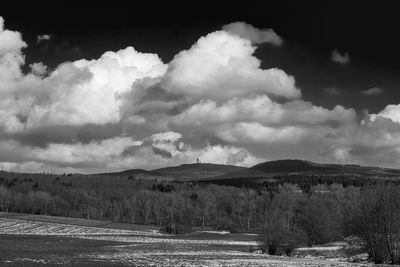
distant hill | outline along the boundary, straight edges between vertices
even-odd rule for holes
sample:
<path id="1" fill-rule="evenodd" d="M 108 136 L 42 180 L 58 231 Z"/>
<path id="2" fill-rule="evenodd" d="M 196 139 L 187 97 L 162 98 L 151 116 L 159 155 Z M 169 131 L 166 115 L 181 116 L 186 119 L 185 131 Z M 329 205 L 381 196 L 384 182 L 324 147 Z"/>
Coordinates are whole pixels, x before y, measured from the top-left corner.
<path id="1" fill-rule="evenodd" d="M 99 175 L 138 175 L 142 174 L 145 175 L 151 175 L 155 174 L 151 171 L 140 169 L 130 169 L 132 170 L 127 170 L 119 172 L 107 173 L 102 173 Z"/>
<path id="2" fill-rule="evenodd" d="M 216 177 L 229 173 L 248 168 L 230 165 L 203 163 L 199 164 L 196 163 L 192 164 L 184 164 L 176 166 L 161 168 L 149 171 L 140 169 L 125 170 L 125 171 L 110 173 L 104 173 L 100 175 L 123 176 L 129 176 L 133 178 L 139 179 L 158 180 L 189 180 L 193 181 Z"/>
<path id="3" fill-rule="evenodd" d="M 324 183 L 339 183 L 353 185 L 360 185 L 370 181 L 385 180 L 400 181 L 400 170 L 383 168 L 354 165 L 326 164 L 316 163 L 308 161 L 295 159 L 287 159 L 283 160 L 269 161 L 258 164 L 249 168 L 230 165 L 204 163 L 200 164 L 184 164 L 176 166 L 161 168 L 149 171 L 140 169 L 133 169 L 120 172 L 103 174 L 101 175 L 120 176 L 126 176 L 132 179 L 158 180 L 171 181 L 175 180 L 180 181 L 198 181 L 204 183 L 213 183 L 226 185 L 243 186 L 257 186 L 263 183 L 309 183 L 313 184 Z"/>
<path id="4" fill-rule="evenodd" d="M 109 176 L 126 176 L 130 178 L 131 179 L 136 179 L 155 180 L 162 180 L 166 178 L 163 175 L 153 171 L 151 171 L 140 169 L 130 169 L 132 170 L 127 170 L 119 172 L 107 173 L 103 173 L 98 175 Z M 170 179 L 165 179 L 168 180 Z"/>
<path id="5" fill-rule="evenodd" d="M 331 166 L 323 164 L 319 164 L 307 161 L 299 160 L 278 160 L 276 161 L 270 161 L 258 164 L 250 168 L 252 170 L 257 170 L 261 171 L 265 173 L 280 173 L 285 172 L 283 173 L 292 172 L 308 172 L 312 171 L 317 172 L 321 172 L 332 171 L 334 168 Z"/>
<path id="6" fill-rule="evenodd" d="M 0 186 L 4 185 L 8 187 L 19 186 L 41 190 L 57 185 L 65 187 L 74 186 L 91 187 L 96 183 L 102 183 L 102 181 L 124 181 L 128 180 L 167 181 L 188 181 L 202 183 L 210 183 L 223 185 L 252 187 L 257 188 L 264 186 L 275 186 L 285 183 L 298 184 L 302 189 L 306 189 L 313 185 L 338 183 L 345 185 L 361 186 L 372 183 L 391 181 L 400 185 L 400 170 L 385 168 L 354 165 L 326 164 L 316 163 L 303 160 L 291 159 L 285 160 L 267 161 L 248 168 L 230 165 L 203 163 L 199 164 L 185 164 L 152 170 L 132 169 L 119 172 L 96 174 L 63 174 L 59 175 L 46 173 L 17 173 L 0 171 Z"/>
<path id="7" fill-rule="evenodd" d="M 173 176 L 179 178 L 186 178 L 199 179 L 210 178 L 220 176 L 229 173 L 241 170 L 247 169 L 248 168 L 231 165 L 216 164 L 204 163 L 198 164 L 185 164 L 178 166 L 169 167 L 152 170 L 155 172 L 167 176 Z"/>
<path id="8" fill-rule="evenodd" d="M 242 186 L 254 186 L 264 182 L 271 183 L 287 182 L 292 183 L 298 183 L 311 182 L 312 184 L 323 183 L 336 183 L 357 184 L 373 180 L 391 180 L 400 181 L 400 170 L 375 167 L 371 167 L 355 165 L 325 164 L 316 163 L 303 160 L 292 159 L 288 160 L 284 160 L 270 161 L 258 164 L 252 167 L 229 173 L 216 177 L 206 179 L 207 182 L 219 184 Z"/>

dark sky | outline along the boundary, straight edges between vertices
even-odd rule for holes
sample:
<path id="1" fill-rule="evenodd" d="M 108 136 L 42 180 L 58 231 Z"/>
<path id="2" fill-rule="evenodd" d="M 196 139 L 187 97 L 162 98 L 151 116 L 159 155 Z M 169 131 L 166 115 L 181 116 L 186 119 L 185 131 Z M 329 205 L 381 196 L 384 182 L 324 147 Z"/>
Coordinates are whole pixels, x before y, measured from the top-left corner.
<path id="1" fill-rule="evenodd" d="M 190 47 L 199 37 L 216 30 L 225 24 L 236 21 L 244 21 L 258 28 L 273 28 L 285 41 L 284 46 L 279 48 L 266 45 L 258 47 L 257 55 L 263 62 L 263 67 L 278 67 L 295 76 L 298 86 L 302 89 L 305 99 L 330 108 L 337 104 L 377 112 L 390 103 L 398 103 L 400 99 L 398 87 L 400 80 L 400 49 L 400 38 L 398 33 L 400 22 L 400 3 L 396 1 L 256 1 L 235 3 L 210 1 L 178 3 L 169 3 L 160 4 L 150 1 L 146 4 L 135 1 L 47 1 L 34 2 L 22 3 L 16 2 L 2 6 L 1 11 L 8 28 L 20 31 L 29 45 L 26 51 L 27 63 L 41 61 L 53 67 L 62 62 L 75 60 L 81 58 L 98 58 L 104 51 L 121 49 L 131 44 L 138 51 L 157 53 L 165 62 L 169 62 L 177 52 Z M 351 62 L 345 65 L 338 64 L 330 61 L 330 54 L 333 49 L 349 53 Z M 373 98 L 360 97 L 360 92 L 374 87 L 380 87 L 385 93 Z M 37 34 L 51 34 L 55 36 L 51 43 L 36 45 Z M 327 88 L 335 88 L 337 93 L 333 95 L 326 93 Z"/>
<path id="2" fill-rule="evenodd" d="M 400 49 L 400 1 L 386 1 L 232 1 L 165 1 L 161 3 L 154 1 L 49 1 L 3 2 L 0 7 L 0 71 L 0 89 L 5 95 L 0 101 L 0 150 L 5 158 L 0 161 L 0 167 L 15 170 L 63 170 L 90 172 L 111 168 L 117 170 L 136 167 L 151 168 L 191 162 L 198 157 L 207 162 L 248 166 L 266 160 L 288 158 L 299 158 L 322 162 L 333 162 L 398 167 L 400 160 Z M 49 40 L 39 41 L 38 36 L 51 36 Z M 107 51 L 114 51 L 102 56 Z"/>

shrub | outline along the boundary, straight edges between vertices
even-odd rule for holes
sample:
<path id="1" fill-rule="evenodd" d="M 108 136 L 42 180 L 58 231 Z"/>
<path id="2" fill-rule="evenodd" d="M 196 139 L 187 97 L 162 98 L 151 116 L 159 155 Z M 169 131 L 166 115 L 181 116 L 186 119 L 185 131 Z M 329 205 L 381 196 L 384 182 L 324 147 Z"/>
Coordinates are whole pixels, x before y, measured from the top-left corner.
<path id="1" fill-rule="evenodd" d="M 365 242 L 361 239 L 358 237 L 354 236 L 350 236 L 350 237 L 345 238 L 346 244 L 344 247 L 344 251 L 347 257 L 353 257 L 367 252 L 367 248 Z"/>
<path id="2" fill-rule="evenodd" d="M 169 234 L 184 234 L 188 233 L 193 232 L 193 229 L 191 225 L 183 224 L 179 224 L 171 225 L 173 224 L 169 225 L 168 225 L 160 229 L 161 232 Z"/>
<path id="3" fill-rule="evenodd" d="M 281 221 L 277 221 L 268 224 L 259 235 L 258 241 L 259 247 L 263 253 L 267 253 L 271 255 L 280 255 L 284 254 L 290 256 L 294 250 L 299 242 L 300 235 L 293 231 L 288 231 L 284 226 Z"/>
<path id="4" fill-rule="evenodd" d="M 362 241 L 371 260 L 377 263 L 389 262 L 393 264 L 400 264 L 400 249 L 399 245 L 400 229 L 400 189 L 389 186 L 377 186 L 379 187 L 368 188 L 363 191 L 358 205 L 357 212 L 353 219 L 352 225 L 353 227 L 352 231 Z"/>
<path id="5" fill-rule="evenodd" d="M 238 233 L 240 228 L 237 223 L 236 223 L 230 218 L 226 216 L 222 216 L 224 217 L 219 218 L 218 222 L 216 226 L 217 229 L 220 230 L 227 230 L 231 232 L 232 233 Z"/>

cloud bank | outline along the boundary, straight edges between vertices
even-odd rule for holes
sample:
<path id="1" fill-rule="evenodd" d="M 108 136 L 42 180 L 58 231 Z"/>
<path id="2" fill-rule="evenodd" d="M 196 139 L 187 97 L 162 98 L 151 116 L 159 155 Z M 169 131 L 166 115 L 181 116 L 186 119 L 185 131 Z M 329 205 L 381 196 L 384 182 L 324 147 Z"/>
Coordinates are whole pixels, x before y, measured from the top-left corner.
<path id="1" fill-rule="evenodd" d="M 194 162 L 197 157 L 206 162 L 249 166 L 265 160 L 284 158 L 303 158 L 309 160 L 395 166 L 400 150 L 400 107 L 391 104 L 379 114 L 364 114 L 360 119 L 355 110 L 338 105 L 332 109 L 321 107 L 302 99 L 301 89 L 297 87 L 295 77 L 278 68 L 262 69 L 260 60 L 255 56 L 256 44 L 267 43 L 278 46 L 282 44 L 282 39 L 271 29 L 258 29 L 241 21 L 226 25 L 220 30 L 201 37 L 189 48 L 176 54 L 171 62 L 165 63 L 156 54 L 137 51 L 132 47 L 106 52 L 97 59 L 66 62 L 51 71 L 41 62 L 30 64 L 31 72 L 23 73 L 22 68 L 25 63 L 23 49 L 27 46 L 20 33 L 5 29 L 4 20 L 0 17 L 0 149 L 0 166 L 6 170 L 27 171 L 81 172 L 106 172 L 134 168 L 144 168 L 148 169 L 177 164 Z"/>

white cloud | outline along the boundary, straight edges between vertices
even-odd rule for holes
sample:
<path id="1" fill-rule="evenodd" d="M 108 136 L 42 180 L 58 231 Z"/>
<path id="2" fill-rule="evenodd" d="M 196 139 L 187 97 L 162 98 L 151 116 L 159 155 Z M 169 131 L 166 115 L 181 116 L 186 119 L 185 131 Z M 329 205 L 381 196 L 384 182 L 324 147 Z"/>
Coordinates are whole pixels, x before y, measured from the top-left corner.
<path id="1" fill-rule="evenodd" d="M 14 53 L 19 54 L 21 49 L 25 47 L 26 47 L 26 43 L 22 40 L 21 34 L 18 32 L 12 31 L 5 29 L 5 25 L 4 20 L 1 16 L 0 18 L 0 52 L 3 57 L 5 53 Z"/>
<path id="2" fill-rule="evenodd" d="M 106 52 L 98 60 L 81 60 L 60 65 L 43 80 L 39 77 L 27 76 L 18 81 L 14 81 L 14 85 L 19 87 L 8 94 L 8 99 L 0 100 L 0 107 L 13 106 L 12 110 L 0 110 L 0 121 L 3 114 L 5 124 L 12 122 L 15 126 L 6 127 L 11 131 L 22 131 L 44 126 L 65 125 L 75 125 L 116 123 L 120 121 L 120 106 L 122 102 L 120 95 L 130 91 L 133 83 L 137 80 L 149 77 L 151 78 L 161 76 L 165 73 L 166 67 L 157 55 L 136 52 L 131 46 L 127 48 L 116 52 Z M 35 75 L 42 74 L 45 69 L 44 64 L 32 64 L 32 71 Z M 18 116 L 26 117 L 24 121 L 18 121 Z"/>
<path id="3" fill-rule="evenodd" d="M 154 134 L 150 137 L 151 140 L 156 142 L 163 141 L 175 142 L 182 138 L 182 135 L 179 133 L 174 132 L 170 131 L 171 132 L 166 132 Z"/>
<path id="4" fill-rule="evenodd" d="M 131 149 L 128 148 L 129 153 L 124 153 L 125 157 L 121 161 L 130 164 L 134 161 L 136 166 L 146 165 L 151 168 L 157 168 L 161 166 L 168 166 L 175 165 L 178 163 L 194 163 L 198 157 L 203 163 L 228 164 L 234 164 L 241 166 L 251 166 L 263 161 L 264 160 L 253 156 L 245 149 L 227 145 L 212 145 L 208 144 L 200 148 L 193 147 L 180 141 L 175 142 L 167 142 L 159 143 L 159 142 L 147 144 L 144 143 Z"/>
<path id="5" fill-rule="evenodd" d="M 302 140 L 309 132 L 308 128 L 290 126 L 284 127 L 277 127 L 265 126 L 260 124 L 256 122 L 242 122 L 237 124 L 233 127 L 220 132 L 219 135 L 225 140 L 234 143 L 240 143 L 247 142 L 266 145 L 269 143 L 296 143 Z"/>
<path id="6" fill-rule="evenodd" d="M 4 19 L 0 16 L 0 91 L 4 90 L 13 86 L 12 82 L 16 79 L 20 78 L 21 74 L 20 65 L 24 63 L 24 57 L 22 54 L 22 49 L 28 45 L 22 40 L 22 35 L 18 32 L 8 30 L 4 28 Z"/>
<path id="7" fill-rule="evenodd" d="M 277 35 L 273 29 L 260 29 L 256 28 L 251 25 L 244 22 L 235 22 L 223 26 L 223 30 L 249 40 L 255 44 L 270 43 L 279 47 L 283 42 L 282 38 Z"/>
<path id="8" fill-rule="evenodd" d="M 371 117 L 373 121 L 378 117 L 381 117 L 389 119 L 395 122 L 400 123 L 400 104 L 396 105 L 387 105 L 383 110 L 376 114 L 372 114 Z"/>
<path id="9" fill-rule="evenodd" d="M 258 29 L 243 23 L 235 23 L 225 26 L 223 31 L 217 31 L 200 38 L 192 47 L 177 54 L 169 64 L 164 64 L 156 54 L 142 53 L 130 47 L 114 52 L 110 50 L 97 59 L 66 62 L 49 72 L 42 62 L 31 64 L 31 73 L 25 74 L 21 71 L 24 61 L 23 48 L 27 47 L 20 33 L 4 29 L 4 21 L 0 16 L 0 152 L 0 166 L 11 170 L 26 171 L 48 170 L 60 172 L 90 172 L 111 171 L 132 168 L 153 168 L 183 163 L 193 163 L 197 157 L 206 162 L 243 165 L 247 166 L 269 159 L 300 157 L 310 160 L 374 164 L 393 164 L 398 161 L 380 155 L 400 156 L 400 109 L 398 105 L 390 105 L 377 114 L 366 114 L 365 119 L 359 124 L 355 110 L 339 106 L 329 109 L 315 105 L 301 99 L 301 91 L 296 85 L 294 77 L 277 68 L 262 69 L 260 60 L 254 55 L 256 48 L 253 44 L 267 42 L 279 45 L 271 31 Z M 381 153 L 371 153 L 375 150 Z"/>
<path id="10" fill-rule="evenodd" d="M 337 51 L 336 49 L 331 52 L 331 59 L 334 63 L 335 62 L 342 64 L 346 64 L 350 62 L 350 57 L 348 53 L 341 54 L 338 50 Z"/>
<path id="11" fill-rule="evenodd" d="M 233 97 L 248 96 L 259 94 L 275 95 L 280 97 L 289 98 L 299 98 L 301 94 L 300 90 L 296 88 L 294 78 L 283 71 L 275 68 L 265 69 L 260 69 L 260 60 L 253 56 L 255 49 L 248 40 L 227 33 L 223 31 L 217 31 L 200 38 L 190 49 L 181 52 L 175 56 L 173 60 L 169 63 L 169 68 L 165 78 L 165 87 L 169 92 L 187 95 L 192 97 L 203 98 L 209 98 L 228 99 Z"/>
<path id="12" fill-rule="evenodd" d="M 382 89 L 377 87 L 373 87 L 373 88 L 368 89 L 361 92 L 364 95 L 373 95 L 382 94 L 383 92 L 383 90 Z"/>
<path id="13" fill-rule="evenodd" d="M 128 166 L 118 160 L 125 147 L 133 144 L 131 138 L 118 137 L 110 139 L 106 139 L 101 141 L 94 141 L 87 144 L 76 143 L 74 144 L 51 144 L 47 147 L 32 147 L 20 145 L 15 142 L 0 141 L 0 150 L 9 152 L 14 158 L 18 158 L 18 162 L 14 163 L 2 160 L 4 164 L 0 164 L 7 170 L 30 171 L 53 171 L 61 173 L 64 172 L 94 172 L 100 169 L 106 170 L 111 169 L 128 168 Z"/>
<path id="14" fill-rule="evenodd" d="M 44 41 L 48 41 L 52 39 L 52 35 L 48 34 L 41 34 L 43 35 L 38 35 L 37 38 L 37 43 L 39 43 Z"/>
<path id="15" fill-rule="evenodd" d="M 365 114 L 364 118 L 348 135 L 337 140 L 328 147 L 325 153 L 331 156 L 333 160 L 342 163 L 347 163 L 367 165 L 372 165 L 386 167 L 397 167 L 400 163 L 400 109 L 399 105 L 388 105 L 381 111 L 376 114 Z"/>
<path id="16" fill-rule="evenodd" d="M 31 68 L 32 75 L 33 74 L 37 76 L 44 76 L 47 72 L 47 66 L 42 63 L 43 62 L 39 62 L 37 63 L 33 63 L 28 66 Z"/>
<path id="17" fill-rule="evenodd" d="M 212 125 L 212 127 L 229 123 L 248 122 L 257 122 L 266 125 L 307 125 L 320 124 L 332 122 L 344 123 L 353 122 L 356 116 L 354 111 L 350 109 L 346 109 L 341 106 L 336 106 L 332 111 L 318 106 L 313 106 L 310 102 L 306 102 L 302 100 L 292 101 L 284 104 L 280 104 L 273 101 L 265 95 L 249 99 L 240 99 L 236 98 L 228 101 L 221 105 L 211 100 L 201 101 L 173 118 L 174 125 L 185 126 L 201 126 Z"/>
<path id="18" fill-rule="evenodd" d="M 350 148 L 344 147 L 346 148 L 340 147 L 335 149 L 334 148 L 332 155 L 335 161 L 336 161 L 343 164 L 348 164 L 351 159 L 351 155 L 349 154 Z"/>

